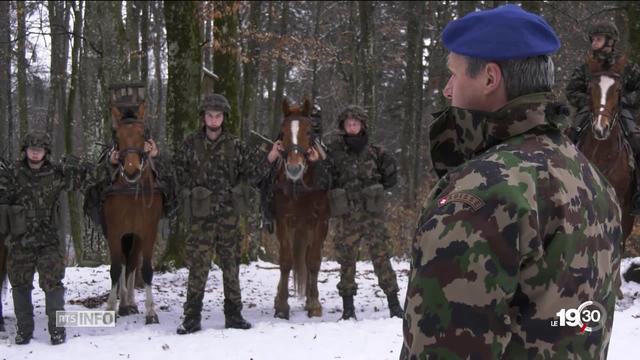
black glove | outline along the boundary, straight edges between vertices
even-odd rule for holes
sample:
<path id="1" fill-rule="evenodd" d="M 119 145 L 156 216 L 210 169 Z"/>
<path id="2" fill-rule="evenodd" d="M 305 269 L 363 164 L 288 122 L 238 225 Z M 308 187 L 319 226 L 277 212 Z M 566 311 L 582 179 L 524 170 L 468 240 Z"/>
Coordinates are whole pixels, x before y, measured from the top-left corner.
<path id="1" fill-rule="evenodd" d="M 626 107 L 635 109 L 637 106 L 638 98 L 638 94 L 637 90 L 632 92 L 626 93 L 622 96 L 621 101 L 622 105 Z"/>

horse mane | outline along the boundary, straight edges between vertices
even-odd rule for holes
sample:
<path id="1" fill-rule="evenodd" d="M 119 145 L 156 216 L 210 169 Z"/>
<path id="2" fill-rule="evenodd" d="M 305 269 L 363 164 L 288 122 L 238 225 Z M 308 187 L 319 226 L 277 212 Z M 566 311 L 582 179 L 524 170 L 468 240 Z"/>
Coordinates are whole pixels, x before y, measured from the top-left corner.
<path id="1" fill-rule="evenodd" d="M 625 56 L 620 56 L 613 65 L 614 66 L 610 66 L 604 67 L 601 61 L 596 60 L 592 55 L 588 55 L 586 61 L 586 63 L 591 74 L 596 74 L 608 72 L 612 72 L 621 77 L 623 71 L 625 67 L 628 62 L 628 58 Z"/>

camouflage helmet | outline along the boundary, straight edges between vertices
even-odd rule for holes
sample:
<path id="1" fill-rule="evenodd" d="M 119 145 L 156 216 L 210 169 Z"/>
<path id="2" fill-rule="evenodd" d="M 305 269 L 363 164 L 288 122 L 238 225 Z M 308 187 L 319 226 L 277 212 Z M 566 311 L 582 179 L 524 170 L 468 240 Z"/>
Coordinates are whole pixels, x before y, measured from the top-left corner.
<path id="1" fill-rule="evenodd" d="M 366 129 L 367 125 L 368 115 L 365 109 L 360 106 L 356 105 L 348 105 L 338 116 L 337 121 L 337 125 L 338 129 L 343 130 L 344 122 L 346 119 L 351 118 L 358 120 L 362 123 L 363 128 Z"/>
<path id="2" fill-rule="evenodd" d="M 207 95 L 202 98 L 200 104 L 200 113 L 201 117 L 207 110 L 220 111 L 227 114 L 231 111 L 231 106 L 227 99 L 223 95 L 214 93 L 213 94 Z"/>
<path id="3" fill-rule="evenodd" d="M 49 152 L 51 151 L 51 137 L 45 132 L 40 130 L 36 130 L 28 133 L 24 138 L 22 144 L 22 151 L 26 150 L 27 148 L 32 147 L 42 148 Z"/>
<path id="4" fill-rule="evenodd" d="M 619 41 L 619 32 L 616 26 L 611 22 L 600 22 L 595 24 L 590 28 L 588 33 L 589 41 L 592 41 L 592 37 L 597 34 L 601 34 L 607 36 L 614 41 Z"/>

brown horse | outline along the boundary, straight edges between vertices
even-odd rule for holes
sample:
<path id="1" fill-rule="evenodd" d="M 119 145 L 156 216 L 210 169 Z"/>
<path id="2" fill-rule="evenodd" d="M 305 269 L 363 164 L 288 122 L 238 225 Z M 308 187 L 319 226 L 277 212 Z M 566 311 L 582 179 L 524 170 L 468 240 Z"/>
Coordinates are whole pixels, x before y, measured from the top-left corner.
<path id="1" fill-rule="evenodd" d="M 134 101 L 126 106 L 112 106 L 111 110 L 113 122 L 116 133 L 119 164 L 111 186 L 107 189 L 104 205 L 106 232 L 110 250 L 112 288 L 107 304 L 107 310 L 115 310 L 118 287 L 120 291 L 120 302 L 118 312 L 122 316 L 139 312 L 135 303 L 134 290 L 136 269 L 139 265 L 140 252 L 142 255 L 142 277 L 145 284 L 146 296 L 146 324 L 159 323 L 154 307 L 151 284 L 153 276 L 152 261 L 153 250 L 156 239 L 158 223 L 162 215 L 163 203 L 162 195 L 155 185 L 155 177 L 150 160 L 144 150 L 145 139 L 144 110 L 144 101 L 138 104 Z M 141 91 L 141 89 L 124 88 L 115 91 L 133 92 Z M 115 99 L 122 95 L 118 93 Z"/>
<path id="2" fill-rule="evenodd" d="M 599 65 L 592 63 L 592 76 L 589 86 L 591 98 L 591 106 L 592 114 L 591 125 L 586 128 L 578 142 L 578 147 L 585 155 L 604 175 L 615 189 L 622 212 L 622 226 L 623 236 L 622 251 L 624 252 L 626 241 L 633 230 L 634 218 L 631 214 L 632 206 L 632 191 L 634 171 L 632 165 L 633 161 L 631 148 L 624 135 L 619 119 L 619 111 L 618 106 L 621 88 L 620 81 L 621 69 L 614 68 L 606 71 L 595 67 Z"/>
<path id="3" fill-rule="evenodd" d="M 306 186 L 314 183 L 315 172 L 308 161 L 308 155 L 311 148 L 318 145 L 313 136 L 310 116 L 311 106 L 308 100 L 304 101 L 303 108 L 290 108 L 286 99 L 283 103 L 284 120 L 281 126 L 281 138 L 284 149 L 284 161 L 280 161 L 276 177 L 273 208 L 275 213 L 276 233 L 280 247 L 279 255 L 280 277 L 275 303 L 275 317 L 289 319 L 288 290 L 289 273 L 293 269 L 295 289 L 299 296 L 306 295 L 305 309 L 309 317 L 322 316 L 322 307 L 319 301 L 317 282 L 321 261 L 321 252 L 328 229 L 329 210 L 326 190 Z"/>

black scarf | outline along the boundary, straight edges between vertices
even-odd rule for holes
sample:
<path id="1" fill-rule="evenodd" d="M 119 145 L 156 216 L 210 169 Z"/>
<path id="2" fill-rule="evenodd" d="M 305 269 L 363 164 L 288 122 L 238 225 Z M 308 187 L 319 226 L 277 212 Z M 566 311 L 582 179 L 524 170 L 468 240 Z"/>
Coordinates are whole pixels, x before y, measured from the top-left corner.
<path id="1" fill-rule="evenodd" d="M 364 149 L 368 142 L 368 134 L 364 131 L 357 135 L 344 135 L 343 137 L 346 144 L 350 150 L 356 153 L 360 153 Z"/>

